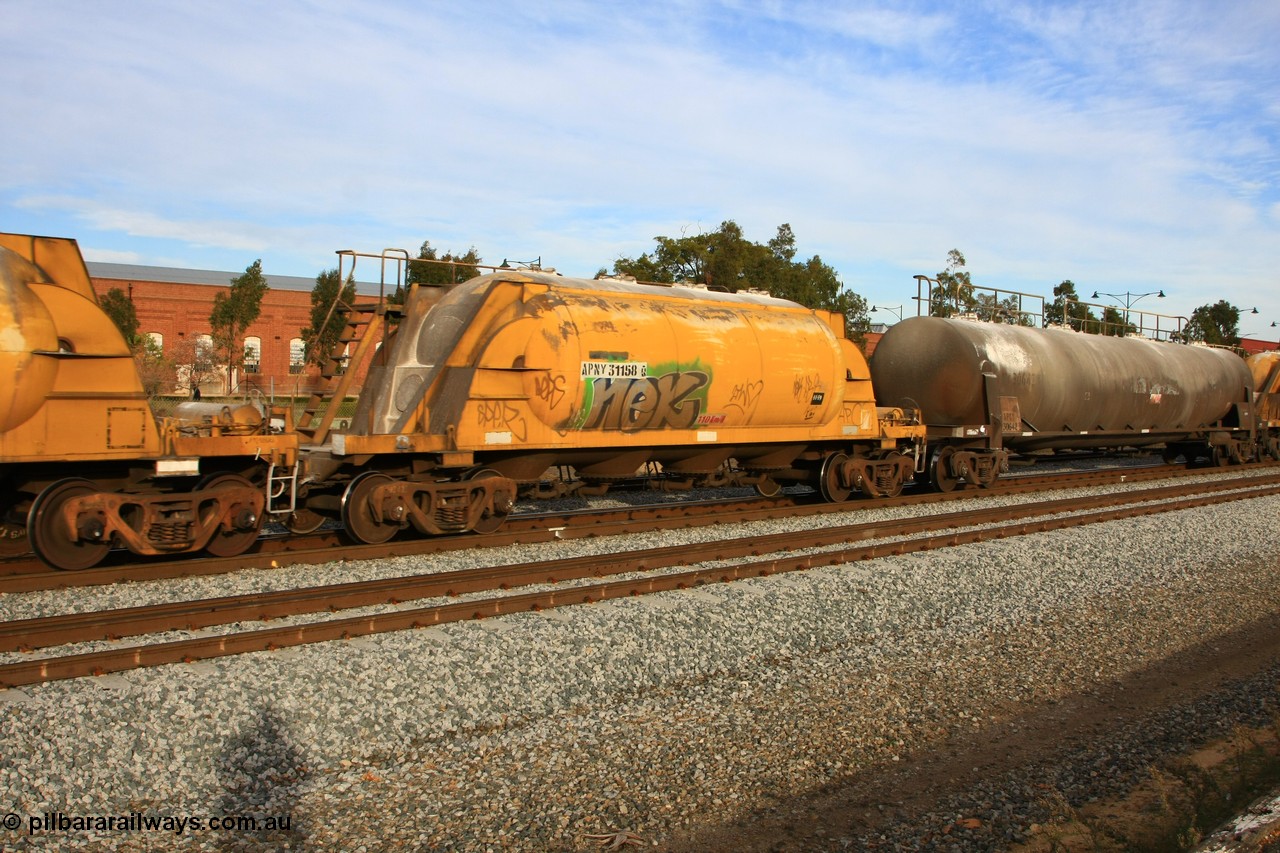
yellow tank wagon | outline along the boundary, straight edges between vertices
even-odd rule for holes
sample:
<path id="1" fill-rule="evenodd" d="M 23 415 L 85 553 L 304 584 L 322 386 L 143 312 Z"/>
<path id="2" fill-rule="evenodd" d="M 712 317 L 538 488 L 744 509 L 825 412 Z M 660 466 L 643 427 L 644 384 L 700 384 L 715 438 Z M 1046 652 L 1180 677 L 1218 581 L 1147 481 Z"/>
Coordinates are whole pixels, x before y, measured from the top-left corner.
<path id="1" fill-rule="evenodd" d="M 252 545 L 269 510 L 288 511 L 279 504 L 292 500 L 297 440 L 292 434 L 272 432 L 269 417 L 221 417 L 216 413 L 157 419 L 150 410 L 131 352 L 118 329 L 100 307 L 75 240 L 0 233 L 0 452 L 0 527 L 6 552 L 31 549 L 57 569 L 82 569 L 97 564 L 113 546 L 148 555 L 204 550 L 221 556 L 239 553 Z"/>
<path id="2" fill-rule="evenodd" d="M 909 411 L 876 408 L 866 358 L 844 335 L 844 317 L 758 294 L 734 294 L 614 280 L 585 280 L 525 270 L 490 274 L 448 288 L 415 288 L 406 301 L 403 318 L 372 367 L 350 429 L 331 437 L 328 460 L 313 459 L 313 471 L 338 479 L 371 466 L 381 472 L 352 479 L 340 501 L 347 530 L 363 541 L 381 541 L 409 522 L 425 533 L 451 528 L 444 509 L 456 513 L 461 500 L 471 527 L 497 526 L 518 490 L 557 493 L 585 487 L 598 490 L 647 470 L 667 486 L 722 484 L 729 470 L 767 495 L 790 483 L 810 483 L 831 500 L 844 500 L 856 491 L 877 495 L 896 495 L 916 471 L 924 431 Z M 550 483 L 546 471 L 571 469 L 570 479 Z"/>
<path id="3" fill-rule="evenodd" d="M 1280 461 L 1280 351 L 1270 351 L 1249 356 L 1247 363 L 1253 378 L 1255 409 L 1258 425 L 1259 456 L 1268 455 Z"/>

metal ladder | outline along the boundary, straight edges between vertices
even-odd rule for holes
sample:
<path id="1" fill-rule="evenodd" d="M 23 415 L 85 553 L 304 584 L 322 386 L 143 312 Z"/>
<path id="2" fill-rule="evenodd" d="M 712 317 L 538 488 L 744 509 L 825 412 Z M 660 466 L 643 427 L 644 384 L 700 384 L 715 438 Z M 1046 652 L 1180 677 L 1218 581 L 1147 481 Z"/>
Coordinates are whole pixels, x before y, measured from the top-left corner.
<path id="1" fill-rule="evenodd" d="M 338 406 L 353 385 L 357 367 L 363 363 L 385 327 L 386 307 L 384 302 L 349 305 L 340 302 L 335 313 L 346 318 L 346 324 L 330 352 L 320 366 L 321 387 L 313 391 L 296 424 L 297 432 L 313 445 L 320 445 L 325 442 L 338 411 Z M 354 343 L 354 351 L 348 359 L 346 354 L 348 347 Z M 350 369 L 342 370 L 345 363 Z"/>
<path id="2" fill-rule="evenodd" d="M 320 329 L 327 328 L 332 315 L 345 316 L 346 323 L 333 348 L 320 366 L 321 387 L 312 393 L 296 425 L 297 433 L 313 447 L 323 445 L 329 434 L 340 404 L 354 383 L 354 377 L 388 329 L 388 314 L 399 316 L 400 306 L 388 304 L 387 292 L 404 287 L 410 257 L 406 250 L 388 248 L 378 258 L 381 264 L 379 290 L 376 301 L 348 304 L 341 299 L 341 288 Z M 338 283 L 354 280 L 357 258 L 366 255 L 350 250 L 339 250 Z M 347 350 L 353 343 L 354 351 L 348 357 Z"/>

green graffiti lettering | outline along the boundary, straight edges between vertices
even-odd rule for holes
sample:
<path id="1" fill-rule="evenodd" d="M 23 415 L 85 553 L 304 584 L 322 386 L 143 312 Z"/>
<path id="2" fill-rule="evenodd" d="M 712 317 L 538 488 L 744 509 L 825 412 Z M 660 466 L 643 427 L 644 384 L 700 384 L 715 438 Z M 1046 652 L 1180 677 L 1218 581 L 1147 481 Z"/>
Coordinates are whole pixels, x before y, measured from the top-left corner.
<path id="1" fill-rule="evenodd" d="M 581 429 L 612 429 L 630 433 L 646 429 L 691 428 L 702 410 L 703 401 L 693 396 L 710 382 L 709 374 L 699 371 L 687 371 L 632 379 L 598 378 L 591 382 L 592 400 L 590 408 L 582 421 Z"/>

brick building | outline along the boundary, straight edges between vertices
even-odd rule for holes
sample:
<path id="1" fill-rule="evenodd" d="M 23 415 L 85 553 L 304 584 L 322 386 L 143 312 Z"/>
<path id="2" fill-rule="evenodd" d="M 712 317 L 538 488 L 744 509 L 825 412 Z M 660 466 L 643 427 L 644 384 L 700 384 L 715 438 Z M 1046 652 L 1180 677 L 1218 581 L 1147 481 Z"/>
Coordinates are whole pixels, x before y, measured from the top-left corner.
<path id="1" fill-rule="evenodd" d="M 1240 341 L 1240 347 L 1246 356 L 1250 356 L 1258 353 L 1272 351 L 1280 349 L 1280 342 L 1265 341 L 1249 337 L 1243 337 Z"/>
<path id="2" fill-rule="evenodd" d="M 231 280 L 242 273 L 91 262 L 87 266 L 95 289 L 100 297 L 113 288 L 118 288 L 132 300 L 142 334 L 150 336 L 169 359 L 178 362 L 189 357 L 197 341 L 202 339 L 211 346 L 210 316 L 216 291 L 229 288 Z M 318 367 L 305 363 L 305 344 L 301 331 L 310 324 L 311 293 L 316 281 L 303 277 L 267 275 L 269 289 L 262 300 L 260 316 L 245 333 L 246 366 L 234 372 L 232 393 L 240 394 L 255 390 L 274 397 L 309 394 L 320 382 Z M 226 394 L 227 372 L 223 365 L 201 384 L 202 395 Z M 174 393 L 190 393 L 183 374 Z M 364 377 L 356 375 L 356 391 Z M 360 284 L 359 291 L 367 292 L 370 286 Z"/>

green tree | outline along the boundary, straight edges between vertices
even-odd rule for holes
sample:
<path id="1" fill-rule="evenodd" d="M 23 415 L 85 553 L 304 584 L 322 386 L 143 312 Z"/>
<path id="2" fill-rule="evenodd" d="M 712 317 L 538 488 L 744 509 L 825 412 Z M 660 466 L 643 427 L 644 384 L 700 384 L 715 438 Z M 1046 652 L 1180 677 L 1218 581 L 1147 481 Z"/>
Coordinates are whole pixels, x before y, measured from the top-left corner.
<path id="1" fill-rule="evenodd" d="M 1000 300 L 995 293 L 984 294 L 974 296 L 974 312 L 980 320 L 1012 325 L 1029 326 L 1034 324 L 1032 315 L 1023 311 L 1018 295 L 1012 295 Z"/>
<path id="2" fill-rule="evenodd" d="M 973 287 L 969 272 L 964 270 L 966 263 L 964 255 L 957 249 L 952 249 L 948 254 L 946 268 L 937 274 L 937 285 L 931 290 L 930 309 L 930 316 L 949 317 L 955 314 L 972 312 L 977 309 L 978 303 L 973 293 Z"/>
<path id="3" fill-rule="evenodd" d="M 798 262 L 795 235 L 789 223 L 779 226 L 773 238 L 763 245 L 747 240 L 740 226 L 732 220 L 725 220 L 716 231 L 672 237 L 657 236 L 653 251 L 634 258 L 618 258 L 613 265 L 613 274 L 633 276 L 636 280 L 663 283 L 688 282 L 730 292 L 748 288 L 768 291 L 773 296 L 794 301 L 807 307 L 838 312 L 845 315 L 851 339 L 860 342 L 870 326 L 865 299 L 843 287 L 837 272 L 817 255 Z"/>
<path id="4" fill-rule="evenodd" d="M 1045 324 L 1057 324 L 1088 333 L 1097 334 L 1102 330 L 1098 319 L 1088 304 L 1080 301 L 1073 281 L 1068 279 L 1063 281 L 1053 289 L 1054 300 L 1045 308 Z"/>
<path id="5" fill-rule="evenodd" d="M 629 276 L 643 282 L 653 282 L 670 283 L 674 280 L 661 261 L 653 255 L 644 254 L 635 259 L 621 258 L 614 261 L 612 275 L 621 276 Z M 596 277 L 602 277 L 610 274 L 607 269 L 602 267 Z M 659 241 L 665 238 L 654 238 Z"/>
<path id="6" fill-rule="evenodd" d="M 663 283 L 683 282 L 709 284 L 706 267 L 707 261 L 715 250 L 713 235 L 698 234 L 676 238 L 661 236 L 654 237 L 656 247 L 652 253 L 646 253 L 635 259 L 619 258 L 612 264 L 615 275 L 629 275 L 640 281 Z"/>
<path id="7" fill-rule="evenodd" d="M 1127 320 L 1127 315 L 1115 307 L 1107 306 L 1104 310 L 1100 325 L 1101 334 L 1111 336 L 1121 337 L 1137 333 L 1137 326 Z"/>
<path id="8" fill-rule="evenodd" d="M 1187 340 L 1203 342 L 1209 344 L 1227 346 L 1238 346 L 1240 342 L 1238 325 L 1240 310 L 1225 300 L 1220 300 L 1212 305 L 1203 305 L 1194 310 L 1185 328 L 1184 333 Z"/>
<path id="9" fill-rule="evenodd" d="M 162 347 L 149 336 L 139 333 L 140 326 L 134 304 L 127 294 L 119 288 L 110 288 L 99 300 L 99 305 L 120 331 L 134 358 L 139 379 L 148 398 L 152 398 L 174 385 L 176 373 L 175 367 L 164 355 Z"/>
<path id="10" fill-rule="evenodd" d="M 177 372 L 174 364 L 164 356 L 162 347 L 149 336 L 140 336 L 138 345 L 134 351 L 134 359 L 137 366 L 139 378 L 147 397 L 151 398 L 174 386 Z"/>
<path id="11" fill-rule="evenodd" d="M 349 275 L 345 284 L 341 283 L 339 270 L 335 268 L 318 274 L 311 295 L 310 325 L 300 330 L 301 336 L 306 343 L 306 359 L 318 364 L 323 362 L 333 351 L 345 326 L 345 319 L 339 312 L 340 304 L 352 305 L 356 297 L 356 289 L 353 273 Z"/>
<path id="12" fill-rule="evenodd" d="M 235 369 L 244 363 L 243 335 L 260 314 L 262 300 L 269 287 L 262 271 L 261 260 L 257 259 L 246 270 L 244 274 L 231 279 L 229 291 L 216 293 L 210 318 L 211 332 L 216 349 L 226 356 L 226 364 L 228 376 L 228 392 L 232 391 Z"/>
<path id="13" fill-rule="evenodd" d="M 139 323 L 133 301 L 119 288 L 112 287 L 99 300 L 100 306 L 121 332 L 127 345 L 132 351 L 137 351 L 141 341 L 139 334 Z"/>
<path id="14" fill-rule="evenodd" d="M 211 343 L 201 336 L 195 337 L 180 337 L 170 348 L 169 360 L 174 369 L 174 382 L 187 391 L 192 391 L 211 379 L 217 370 L 217 355 Z"/>
<path id="15" fill-rule="evenodd" d="M 406 288 L 415 284 L 439 286 L 460 283 L 475 277 L 480 273 L 476 266 L 483 261 L 475 247 L 470 248 L 465 254 L 458 254 L 448 251 L 441 255 L 428 241 L 423 241 L 418 257 L 410 260 L 403 285 L 398 287 L 395 292 L 387 297 L 389 301 L 396 304 L 403 304 L 406 294 Z"/>

